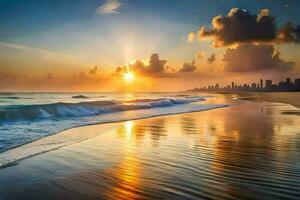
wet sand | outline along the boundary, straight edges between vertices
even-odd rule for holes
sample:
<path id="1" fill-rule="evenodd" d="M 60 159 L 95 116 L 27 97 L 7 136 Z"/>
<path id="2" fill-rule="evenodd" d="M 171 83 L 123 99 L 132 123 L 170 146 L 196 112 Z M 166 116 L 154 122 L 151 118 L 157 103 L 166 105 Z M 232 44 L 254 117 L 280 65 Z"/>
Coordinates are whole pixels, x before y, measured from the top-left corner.
<path id="1" fill-rule="evenodd" d="M 286 104 L 256 101 L 248 101 L 234 106 L 201 112 L 182 114 L 116 123 L 114 127 L 86 140 L 20 161 L 17 165 L 0 169 L 0 199 L 8 200 L 13 199 L 298 199 L 300 195 L 300 116 L 283 114 L 283 112 L 300 112 L 297 108 Z M 104 125 L 94 125 L 77 128 L 75 132 L 88 133 L 93 132 L 98 129 L 100 133 Z M 220 103 L 224 100 L 214 99 L 208 100 L 213 103 Z"/>
<path id="2" fill-rule="evenodd" d="M 234 94 L 244 99 L 255 100 L 263 101 L 276 102 L 284 103 L 293 105 L 299 108 L 300 108 L 300 92 L 267 92 L 269 93 L 263 92 L 257 92 L 253 93 L 249 92 L 250 93 L 244 93 Z"/>

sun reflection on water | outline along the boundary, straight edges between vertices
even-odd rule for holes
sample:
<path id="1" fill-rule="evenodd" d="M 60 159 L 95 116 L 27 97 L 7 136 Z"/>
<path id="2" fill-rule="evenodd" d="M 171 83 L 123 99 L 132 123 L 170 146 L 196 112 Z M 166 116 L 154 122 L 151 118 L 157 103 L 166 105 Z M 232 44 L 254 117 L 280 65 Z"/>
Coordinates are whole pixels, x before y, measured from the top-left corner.
<path id="1" fill-rule="evenodd" d="M 134 125 L 133 121 L 126 121 L 124 125 L 125 127 L 126 135 L 126 139 L 130 139 L 132 134 L 133 126 Z"/>
<path id="2" fill-rule="evenodd" d="M 126 140 L 125 140 L 123 152 L 124 156 L 123 159 L 118 166 L 118 170 L 115 173 L 117 174 L 115 175 L 118 179 L 118 183 L 117 185 L 113 190 L 113 196 L 116 197 L 121 197 L 121 199 L 139 199 L 140 197 L 136 192 L 138 187 L 140 183 L 139 180 L 140 168 L 139 161 L 136 157 L 137 152 L 132 150 L 133 143 L 132 142 L 132 137 L 134 133 L 134 122 L 132 121 L 126 121 L 123 125 L 122 129 L 125 135 Z"/>

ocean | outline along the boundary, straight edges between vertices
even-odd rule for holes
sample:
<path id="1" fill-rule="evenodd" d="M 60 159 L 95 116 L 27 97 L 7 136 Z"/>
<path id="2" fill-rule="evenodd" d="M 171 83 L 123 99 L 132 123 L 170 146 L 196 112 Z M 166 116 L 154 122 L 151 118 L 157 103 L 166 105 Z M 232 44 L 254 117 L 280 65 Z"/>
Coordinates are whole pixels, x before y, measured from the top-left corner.
<path id="1" fill-rule="evenodd" d="M 0 153 L 7 150 L 62 131 L 71 128 L 86 125 L 111 122 L 124 121 L 134 119 L 138 119 L 171 114 L 199 111 L 227 106 L 226 104 L 206 104 L 204 100 L 210 97 L 206 95 L 202 95 L 175 93 L 0 93 Z"/>

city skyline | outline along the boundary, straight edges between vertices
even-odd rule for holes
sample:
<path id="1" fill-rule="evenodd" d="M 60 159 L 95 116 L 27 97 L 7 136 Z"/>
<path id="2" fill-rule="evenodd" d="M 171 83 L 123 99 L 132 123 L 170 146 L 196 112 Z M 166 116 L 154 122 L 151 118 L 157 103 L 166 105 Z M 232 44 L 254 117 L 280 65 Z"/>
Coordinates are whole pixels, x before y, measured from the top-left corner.
<path id="1" fill-rule="evenodd" d="M 222 87 L 217 83 L 214 85 L 210 85 L 198 88 L 197 87 L 188 91 L 201 91 L 222 92 L 283 92 L 300 91 L 300 78 L 296 78 L 293 83 L 293 81 L 288 76 L 285 81 L 280 81 L 276 84 L 277 83 L 273 83 L 273 81 L 269 79 L 263 80 L 265 79 L 260 79 L 259 82 L 250 83 L 244 83 L 238 84 L 232 81 L 231 84 L 225 85 L 227 86 Z"/>

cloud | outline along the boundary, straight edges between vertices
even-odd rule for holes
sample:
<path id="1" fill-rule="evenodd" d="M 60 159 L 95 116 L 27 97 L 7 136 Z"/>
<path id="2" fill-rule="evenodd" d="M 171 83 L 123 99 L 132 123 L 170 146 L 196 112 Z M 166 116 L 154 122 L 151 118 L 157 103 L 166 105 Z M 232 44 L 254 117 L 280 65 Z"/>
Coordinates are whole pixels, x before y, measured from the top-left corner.
<path id="1" fill-rule="evenodd" d="M 277 38 L 279 42 L 285 42 L 289 43 L 293 42 L 298 43 L 300 42 L 300 25 L 295 26 L 291 23 L 286 23 L 279 29 L 277 34 Z"/>
<path id="2" fill-rule="evenodd" d="M 224 54 L 223 59 L 225 63 L 224 70 L 228 72 L 245 72 L 261 70 L 266 69 L 273 69 L 283 71 L 287 71 L 291 70 L 295 64 L 294 62 L 285 61 L 280 58 L 280 52 L 276 52 L 276 51 L 273 45 L 259 44 L 240 44 L 237 48 L 233 49 L 227 49 Z"/>
<path id="3" fill-rule="evenodd" d="M 207 62 L 210 64 L 214 62 L 216 59 L 216 58 L 215 54 L 213 54 L 207 58 Z"/>
<path id="4" fill-rule="evenodd" d="M 187 37 L 187 41 L 189 42 L 193 42 L 194 41 L 196 36 L 194 32 L 190 32 Z"/>
<path id="5" fill-rule="evenodd" d="M 232 8 L 226 16 L 219 15 L 212 18 L 212 27 L 213 28 L 209 29 L 203 25 L 198 32 L 198 40 L 211 40 L 214 47 L 219 47 L 242 43 L 263 42 L 289 42 L 300 43 L 300 25 L 295 26 L 291 22 L 283 24 L 279 29 L 276 25 L 274 16 L 270 16 L 270 11 L 267 9 L 261 9 L 257 15 L 253 15 L 245 9 L 236 8 Z"/>
<path id="6" fill-rule="evenodd" d="M 195 60 L 193 61 L 191 62 L 193 63 L 184 63 L 182 67 L 183 68 L 180 68 L 179 72 L 183 72 L 184 73 L 188 72 L 192 72 L 198 69 L 197 68 L 195 65 L 196 64 Z"/>
<path id="7" fill-rule="evenodd" d="M 95 67 L 89 70 L 89 74 L 96 74 L 98 70 L 98 66 L 95 66 Z"/>
<path id="8" fill-rule="evenodd" d="M 257 23 L 261 22 L 262 18 L 265 17 L 269 17 L 269 11 L 270 13 L 269 9 L 261 9 L 256 18 Z"/>
<path id="9" fill-rule="evenodd" d="M 121 75 L 125 73 L 130 70 L 131 71 L 135 73 L 143 74 L 147 74 L 149 72 L 148 70 L 148 66 L 145 66 L 144 63 L 139 60 L 136 60 L 135 63 L 127 65 L 117 67 L 115 71 L 116 76 L 117 75 Z"/>
<path id="10" fill-rule="evenodd" d="M 149 69 L 151 73 L 157 73 L 164 72 L 165 68 L 164 67 L 167 61 L 165 60 L 161 60 L 159 59 L 159 55 L 155 53 L 154 55 L 153 53 L 150 57 L 149 64 L 150 62 Z"/>
<path id="11" fill-rule="evenodd" d="M 209 30 L 204 26 L 201 27 L 198 34 L 200 39 L 209 39 L 213 40 L 213 44 L 215 47 L 219 47 L 233 44 L 238 43 L 258 41 L 269 41 L 273 40 L 276 36 L 276 32 L 275 17 L 269 16 L 269 10 L 265 9 L 261 10 L 258 15 L 252 15 L 247 11 L 243 9 L 236 8 L 232 8 L 226 16 L 215 16 L 212 20 L 212 29 Z"/>
<path id="12" fill-rule="evenodd" d="M 53 78 L 54 78 L 52 73 L 48 73 L 46 77 L 47 80 L 53 80 Z"/>
<path id="13" fill-rule="evenodd" d="M 95 14 L 101 15 L 104 14 L 116 14 L 120 13 L 119 11 L 122 5 L 118 0 L 106 0 L 106 3 L 105 3 L 97 8 L 95 12 Z"/>
<path id="14" fill-rule="evenodd" d="M 200 51 L 196 53 L 196 58 L 199 59 L 203 59 L 205 56 L 205 52 L 201 51 Z"/>
<path id="15" fill-rule="evenodd" d="M 142 61 L 138 60 L 133 64 L 129 64 L 128 66 L 118 66 L 115 72 L 118 76 L 119 75 L 127 71 L 128 69 L 136 73 L 149 76 L 168 76 L 167 69 L 168 68 L 166 65 L 167 61 L 163 59 L 160 59 L 159 54 L 155 53 L 150 56 L 148 65 L 145 65 Z"/>
<path id="16" fill-rule="evenodd" d="M 77 78 L 83 80 L 87 78 L 86 73 L 81 71 L 79 72 L 78 72 L 77 76 L 79 77 Z"/>

